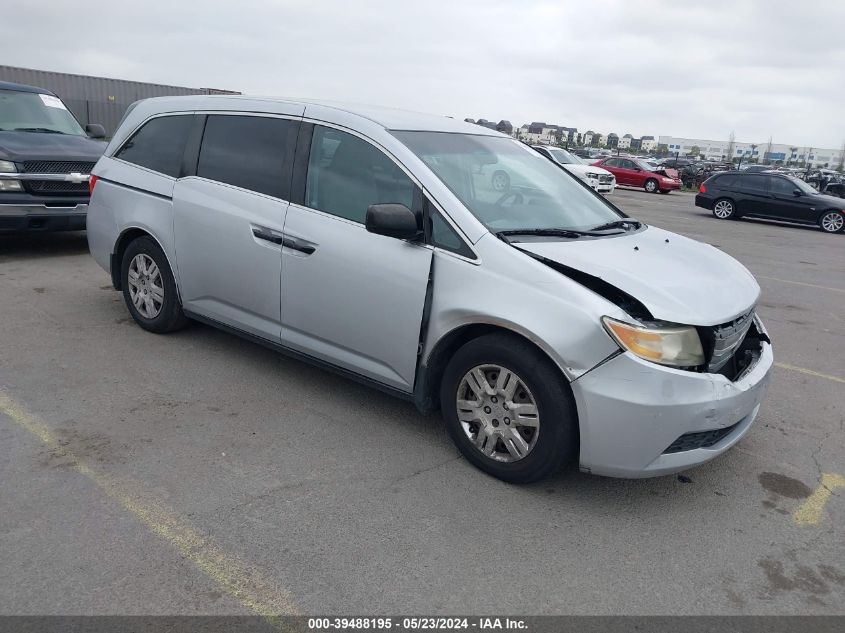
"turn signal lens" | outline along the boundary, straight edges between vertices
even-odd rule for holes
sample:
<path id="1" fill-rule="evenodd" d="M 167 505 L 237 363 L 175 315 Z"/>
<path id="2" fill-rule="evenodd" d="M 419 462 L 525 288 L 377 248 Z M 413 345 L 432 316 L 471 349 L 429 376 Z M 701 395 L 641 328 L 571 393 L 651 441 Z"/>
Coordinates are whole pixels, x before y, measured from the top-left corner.
<path id="1" fill-rule="evenodd" d="M 602 320 L 608 332 L 621 347 L 643 359 L 660 364 L 678 367 L 692 367 L 704 364 L 705 359 L 699 335 L 695 327 L 664 324 L 636 325 L 619 321 L 606 316 Z"/>

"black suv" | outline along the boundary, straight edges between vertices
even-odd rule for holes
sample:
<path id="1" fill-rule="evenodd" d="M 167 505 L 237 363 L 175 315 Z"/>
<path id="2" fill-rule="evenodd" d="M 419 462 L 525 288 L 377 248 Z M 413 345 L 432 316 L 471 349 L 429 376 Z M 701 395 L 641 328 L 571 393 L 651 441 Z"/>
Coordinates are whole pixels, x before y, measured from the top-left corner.
<path id="1" fill-rule="evenodd" d="M 90 171 L 107 146 L 101 139 L 106 135 L 101 125 L 86 125 L 85 130 L 57 96 L 48 90 L 25 85 L 0 82 L 0 231 L 55 230 L 85 230 L 89 193 L 88 184 Z"/>
<path id="2" fill-rule="evenodd" d="M 808 184 L 792 176 L 775 172 L 752 173 L 734 171 L 717 174 L 706 180 L 700 187 L 695 199 L 696 206 L 711 210 L 717 219 L 736 219 L 746 216 L 750 216 L 819 226 L 823 231 L 830 233 L 842 232 L 845 225 L 845 202 L 840 198 L 821 194 Z"/>

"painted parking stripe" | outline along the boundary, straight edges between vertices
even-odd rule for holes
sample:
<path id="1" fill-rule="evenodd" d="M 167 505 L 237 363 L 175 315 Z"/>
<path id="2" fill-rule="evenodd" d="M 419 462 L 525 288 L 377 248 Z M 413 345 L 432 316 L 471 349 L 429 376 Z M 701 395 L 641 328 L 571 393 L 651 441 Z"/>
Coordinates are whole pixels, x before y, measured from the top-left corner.
<path id="1" fill-rule="evenodd" d="M 801 367 L 779 362 L 774 362 L 775 366 L 784 369 L 804 374 L 829 380 L 840 383 L 845 383 L 845 378 L 840 377 L 819 372 L 806 368 Z"/>
<path id="2" fill-rule="evenodd" d="M 845 478 L 837 474 L 822 474 L 820 485 L 818 487 L 796 511 L 793 515 L 794 522 L 799 525 L 817 525 L 821 520 L 826 505 L 832 493 L 832 489 L 845 487 Z"/>
<path id="3" fill-rule="evenodd" d="M 55 454 L 68 460 L 77 471 L 91 481 L 104 493 L 138 520 L 150 531 L 168 543 L 184 558 L 190 561 L 208 577 L 221 586 L 223 590 L 252 612 L 265 618 L 272 624 L 278 624 L 275 616 L 296 615 L 300 613 L 288 591 L 264 577 L 258 570 L 221 549 L 210 537 L 199 532 L 170 511 L 150 494 L 92 468 L 66 448 L 62 446 L 46 425 L 0 390 L 0 411 L 14 421 L 18 426 L 37 438 Z"/>
<path id="4" fill-rule="evenodd" d="M 838 288 L 821 285 L 805 282 L 795 281 L 755 274 L 755 278 L 763 279 L 785 283 L 799 285 L 841 293 L 845 293 L 845 289 Z"/>

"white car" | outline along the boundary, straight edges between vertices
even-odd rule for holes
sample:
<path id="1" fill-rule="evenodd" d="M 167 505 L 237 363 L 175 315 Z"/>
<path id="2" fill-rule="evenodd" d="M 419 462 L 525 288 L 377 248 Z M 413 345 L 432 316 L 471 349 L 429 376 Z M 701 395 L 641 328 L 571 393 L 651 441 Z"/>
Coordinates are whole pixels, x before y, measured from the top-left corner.
<path id="1" fill-rule="evenodd" d="M 563 148 L 537 145 L 532 147 L 541 154 L 563 167 L 567 171 L 580 178 L 596 191 L 605 194 L 612 194 L 616 185 L 615 177 L 610 171 L 586 163 Z"/>

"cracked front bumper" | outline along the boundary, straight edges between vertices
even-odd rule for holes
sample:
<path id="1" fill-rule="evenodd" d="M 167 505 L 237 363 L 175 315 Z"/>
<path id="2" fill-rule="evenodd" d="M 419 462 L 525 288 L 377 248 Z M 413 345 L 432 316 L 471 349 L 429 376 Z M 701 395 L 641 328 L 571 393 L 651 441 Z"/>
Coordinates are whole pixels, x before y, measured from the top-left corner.
<path id="1" fill-rule="evenodd" d="M 643 360 L 627 352 L 620 354 L 571 383 L 578 408 L 581 435 L 580 464 L 582 470 L 596 474 L 630 478 L 648 477 L 675 473 L 708 461 L 728 450 L 742 438 L 755 420 L 768 386 L 773 359 L 770 343 L 762 343 L 760 357 L 735 383 L 719 374 L 697 373 L 660 366 Z M 732 431 L 711 446 L 676 452 L 665 452 L 681 435 L 733 427 Z"/>

